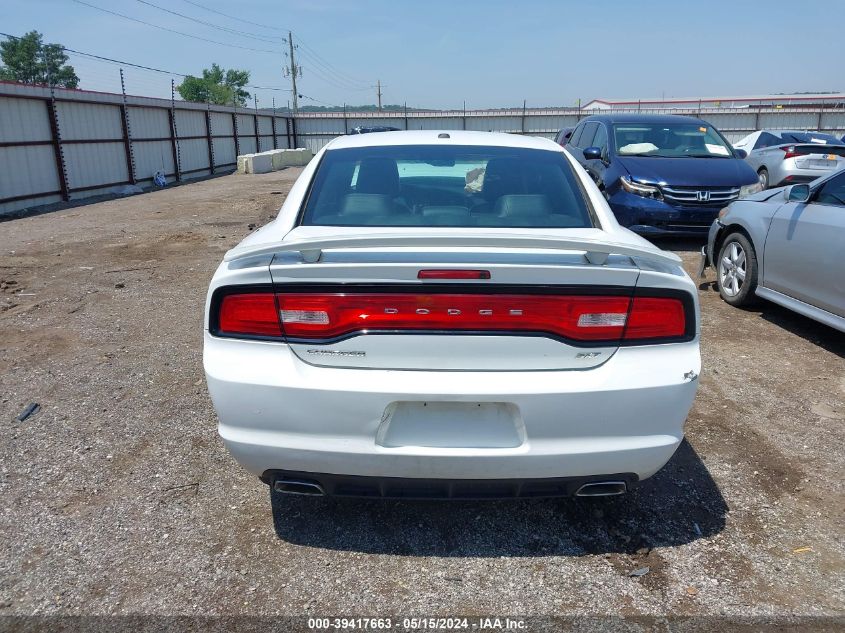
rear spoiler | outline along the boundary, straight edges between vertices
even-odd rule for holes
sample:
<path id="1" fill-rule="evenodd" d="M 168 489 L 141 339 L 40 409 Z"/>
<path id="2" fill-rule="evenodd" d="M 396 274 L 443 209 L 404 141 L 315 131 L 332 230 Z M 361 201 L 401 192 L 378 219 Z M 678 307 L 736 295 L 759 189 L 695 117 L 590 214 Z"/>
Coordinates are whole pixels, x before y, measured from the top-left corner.
<path id="1" fill-rule="evenodd" d="M 248 256 L 274 253 L 298 251 L 305 263 L 318 263 L 324 251 L 375 248 L 408 248 L 417 247 L 538 249 L 560 251 L 584 251 L 587 262 L 596 265 L 604 265 L 611 254 L 647 259 L 656 262 L 678 265 L 682 260 L 677 255 L 654 247 L 634 245 L 579 237 L 561 237 L 513 234 L 506 235 L 472 234 L 439 235 L 419 234 L 364 234 L 296 240 L 272 244 L 249 245 L 232 249 L 225 254 L 224 261 L 230 261 Z"/>
<path id="2" fill-rule="evenodd" d="M 835 144 L 813 143 L 804 142 L 802 143 L 793 142 L 791 143 L 782 143 L 775 146 L 780 149 L 790 148 L 794 148 L 795 152 L 799 154 L 805 154 L 809 153 L 816 154 L 835 154 L 841 156 L 845 156 L 845 144 Z"/>

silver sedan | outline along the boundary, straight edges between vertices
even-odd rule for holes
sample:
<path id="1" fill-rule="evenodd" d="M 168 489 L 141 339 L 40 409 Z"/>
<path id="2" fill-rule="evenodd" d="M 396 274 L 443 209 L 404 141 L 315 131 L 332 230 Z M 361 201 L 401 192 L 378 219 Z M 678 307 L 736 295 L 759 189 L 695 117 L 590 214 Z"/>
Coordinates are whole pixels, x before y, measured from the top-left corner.
<path id="1" fill-rule="evenodd" d="M 845 240 L 845 169 L 836 173 L 808 184 L 799 184 L 780 189 L 765 191 L 735 202 L 722 210 L 709 231 L 708 243 L 702 250 L 699 274 L 703 277 L 706 266 L 716 267 L 718 288 L 723 300 L 734 306 L 747 306 L 758 297 L 771 301 L 841 331 L 845 332 L 845 270 L 841 247 Z"/>
<path id="2" fill-rule="evenodd" d="M 775 186 L 809 182 L 841 168 L 845 167 L 845 143 L 834 136 L 827 133 L 787 130 L 759 130 L 734 143 L 735 148 L 744 150 L 747 154 L 746 161 L 758 173 L 758 177 L 764 189 Z"/>

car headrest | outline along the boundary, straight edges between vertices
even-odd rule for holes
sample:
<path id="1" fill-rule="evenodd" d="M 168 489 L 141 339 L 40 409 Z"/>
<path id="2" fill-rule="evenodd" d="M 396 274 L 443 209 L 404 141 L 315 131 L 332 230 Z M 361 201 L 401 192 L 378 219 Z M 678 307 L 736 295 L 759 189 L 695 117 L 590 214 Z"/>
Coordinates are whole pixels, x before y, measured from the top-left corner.
<path id="1" fill-rule="evenodd" d="M 495 214 L 501 217 L 528 217 L 545 215 L 549 215 L 552 210 L 550 202 L 547 196 L 540 194 L 523 194 L 521 195 L 503 195 L 496 201 L 495 208 Z"/>
<path id="2" fill-rule="evenodd" d="M 422 207 L 422 216 L 450 215 L 468 217 L 470 213 L 468 208 L 460 205 L 431 205 Z"/>
<path id="3" fill-rule="evenodd" d="M 390 214 L 393 210 L 394 206 L 393 200 L 390 196 L 382 194 L 363 193 L 345 194 L 340 209 L 340 215 L 345 216 L 355 215 L 358 216 L 373 216 Z"/>
<path id="4" fill-rule="evenodd" d="M 392 196 L 398 195 L 400 188 L 398 168 L 396 161 L 389 158 L 369 158 L 361 161 L 358 172 L 355 190 L 359 193 L 382 194 Z"/>
<path id="5" fill-rule="evenodd" d="M 484 175 L 484 182 L 481 194 L 487 201 L 492 201 L 507 193 L 524 191 L 522 179 L 523 165 L 517 158 L 493 158 L 487 162 Z"/>

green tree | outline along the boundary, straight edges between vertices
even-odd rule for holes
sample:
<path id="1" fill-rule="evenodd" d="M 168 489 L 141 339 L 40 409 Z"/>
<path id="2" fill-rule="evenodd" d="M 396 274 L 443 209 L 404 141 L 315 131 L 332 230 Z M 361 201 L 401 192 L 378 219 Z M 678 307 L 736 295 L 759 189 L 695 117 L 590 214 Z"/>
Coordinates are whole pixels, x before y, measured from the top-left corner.
<path id="1" fill-rule="evenodd" d="M 40 33 L 34 30 L 19 38 L 11 38 L 0 43 L 0 58 L 3 64 L 0 68 L 0 79 L 28 84 L 40 84 L 74 88 L 78 87 L 79 79 L 72 66 L 66 64 L 68 58 L 61 44 L 44 44 Z"/>
<path id="2" fill-rule="evenodd" d="M 214 63 L 210 69 L 204 69 L 201 77 L 188 76 L 176 87 L 183 100 L 203 103 L 208 102 L 219 105 L 245 105 L 251 95 L 242 88 L 249 82 L 250 75 L 249 71 L 229 69 L 224 71 L 218 64 Z"/>

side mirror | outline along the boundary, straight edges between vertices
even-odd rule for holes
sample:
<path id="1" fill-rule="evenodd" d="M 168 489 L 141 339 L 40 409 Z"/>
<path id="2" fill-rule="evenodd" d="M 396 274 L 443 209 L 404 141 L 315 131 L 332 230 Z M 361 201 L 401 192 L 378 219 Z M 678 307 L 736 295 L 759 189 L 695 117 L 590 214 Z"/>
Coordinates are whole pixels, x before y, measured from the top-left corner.
<path id="1" fill-rule="evenodd" d="M 602 150 L 598 147 L 592 146 L 583 150 L 583 153 L 585 160 L 600 160 L 602 157 Z"/>
<path id="2" fill-rule="evenodd" d="M 787 201 L 792 202 L 805 203 L 809 201 L 811 193 L 809 184 L 797 184 L 789 187 L 785 190 L 785 197 Z"/>
<path id="3" fill-rule="evenodd" d="M 748 154 L 746 150 L 742 149 L 734 149 L 734 153 L 737 158 L 742 159 L 743 159 L 747 158 Z"/>

